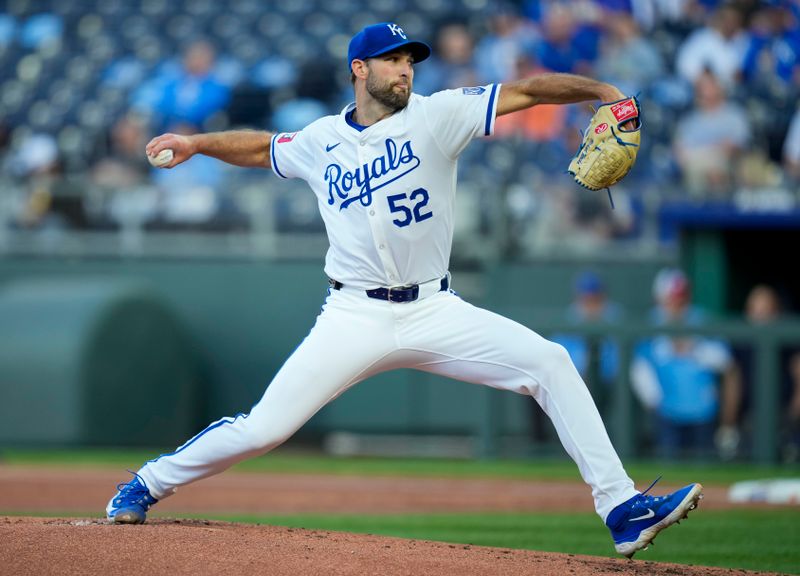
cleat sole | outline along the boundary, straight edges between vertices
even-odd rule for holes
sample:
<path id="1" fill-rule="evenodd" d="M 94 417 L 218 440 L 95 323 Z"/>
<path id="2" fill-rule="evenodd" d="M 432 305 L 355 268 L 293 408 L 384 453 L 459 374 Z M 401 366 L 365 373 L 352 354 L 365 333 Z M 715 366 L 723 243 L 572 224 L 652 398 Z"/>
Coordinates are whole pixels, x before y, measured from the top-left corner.
<path id="1" fill-rule="evenodd" d="M 110 519 L 114 524 L 144 524 L 145 518 L 142 514 L 135 512 L 130 512 L 122 511 L 116 513 L 115 516 Z"/>
<path id="2" fill-rule="evenodd" d="M 701 484 L 697 483 L 687 494 L 675 510 L 658 523 L 649 528 L 642 531 L 638 539 L 632 542 L 627 542 L 616 545 L 616 551 L 631 560 L 635 553 L 641 550 L 646 550 L 660 532 L 671 525 L 680 523 L 680 520 L 688 518 L 689 511 L 696 509 L 699 502 L 703 497 Z"/>

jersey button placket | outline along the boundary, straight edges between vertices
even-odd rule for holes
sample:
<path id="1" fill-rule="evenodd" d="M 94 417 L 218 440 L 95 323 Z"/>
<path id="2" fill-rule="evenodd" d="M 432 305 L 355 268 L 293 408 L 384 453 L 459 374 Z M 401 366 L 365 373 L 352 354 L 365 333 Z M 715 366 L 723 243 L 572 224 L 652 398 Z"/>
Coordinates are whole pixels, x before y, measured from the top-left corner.
<path id="1" fill-rule="evenodd" d="M 385 191 L 379 190 L 372 198 L 372 206 L 369 208 L 367 220 L 371 230 L 373 243 L 384 269 L 384 273 L 392 285 L 398 276 L 398 272 L 392 258 L 391 250 L 388 248 L 388 244 L 384 230 L 384 223 L 382 218 L 378 214 L 381 208 L 375 204 L 385 200 Z M 371 161 L 368 153 L 369 149 L 366 145 L 366 141 L 360 141 L 360 145 L 358 152 L 359 164 L 363 166 Z"/>

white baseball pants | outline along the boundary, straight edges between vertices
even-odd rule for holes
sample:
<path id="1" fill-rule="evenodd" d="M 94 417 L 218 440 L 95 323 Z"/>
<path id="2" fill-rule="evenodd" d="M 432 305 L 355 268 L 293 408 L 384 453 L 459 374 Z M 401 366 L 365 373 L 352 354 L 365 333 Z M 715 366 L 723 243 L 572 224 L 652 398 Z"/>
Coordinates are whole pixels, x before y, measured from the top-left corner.
<path id="1" fill-rule="evenodd" d="M 469 304 L 451 292 L 443 291 L 410 303 L 393 303 L 368 298 L 362 291 L 332 289 L 313 329 L 284 364 L 249 414 L 217 420 L 176 450 L 147 463 L 138 471 L 157 500 L 172 494 L 176 488 L 221 472 L 241 460 L 268 452 L 288 439 L 322 407 L 358 382 L 383 371 L 399 368 L 413 368 L 465 381 L 533 396 L 551 419 L 565 449 L 575 461 L 585 482 L 591 486 L 597 513 L 604 519 L 613 508 L 638 493 L 614 450 L 592 398 L 564 348 L 513 321 Z"/>

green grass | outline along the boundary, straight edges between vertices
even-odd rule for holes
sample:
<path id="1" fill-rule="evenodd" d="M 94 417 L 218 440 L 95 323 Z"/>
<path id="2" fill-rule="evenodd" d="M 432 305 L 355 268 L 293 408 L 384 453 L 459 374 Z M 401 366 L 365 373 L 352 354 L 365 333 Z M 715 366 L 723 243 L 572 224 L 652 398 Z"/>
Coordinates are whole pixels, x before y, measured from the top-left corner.
<path id="1" fill-rule="evenodd" d="M 580 480 L 576 465 L 567 459 L 498 460 L 494 461 L 427 459 L 364 458 L 342 458 L 319 455 L 296 454 L 280 451 L 244 462 L 234 468 L 239 471 L 282 473 L 330 474 L 374 476 L 457 477 L 551 480 Z M 707 484 L 729 484 L 737 481 L 761 478 L 800 477 L 800 466 L 761 467 L 750 464 L 690 463 L 673 463 L 637 461 L 626 463 L 627 472 L 640 484 L 646 485 L 659 475 L 663 475 L 665 482 L 674 483 L 697 481 Z M 0 462 L 11 465 L 54 465 L 91 466 L 138 469 L 144 462 L 167 450 L 156 449 L 148 451 L 134 450 L 83 449 L 79 450 L 5 450 L 0 453 Z"/>
<path id="2" fill-rule="evenodd" d="M 385 535 L 446 542 L 616 557 L 606 530 L 595 514 L 587 513 L 508 514 L 504 513 L 364 516 L 338 515 L 251 516 L 215 515 L 210 517 L 223 520 Z M 701 509 L 691 515 L 688 523 L 670 529 L 658 539 L 657 545 L 638 557 L 645 560 L 683 563 L 800 574 L 800 511 L 788 509 L 762 510 L 705 510 Z M 253 472 L 436 477 L 489 478 L 580 481 L 577 469 L 570 460 L 540 459 L 509 461 L 349 458 L 294 454 L 285 449 L 241 464 L 236 470 Z M 631 462 L 625 467 L 641 486 L 661 474 L 668 483 L 696 481 L 720 485 L 755 478 L 800 476 L 799 467 L 759 467 L 747 464 Z M 87 467 L 136 468 L 164 450 L 5 450 L 0 453 L 0 462 L 6 465 L 49 465 Z"/>
<path id="3" fill-rule="evenodd" d="M 592 513 L 546 514 L 485 514 L 387 515 L 373 516 L 325 515 L 270 516 L 214 516 L 222 520 L 315 529 L 364 533 L 465 544 L 527 549 L 598 556 L 619 557 L 613 550 L 609 534 L 597 517 Z M 698 511 L 690 515 L 689 520 L 664 532 L 650 549 L 638 555 L 636 559 L 800 574 L 800 515 L 796 510 L 773 510 Z"/>

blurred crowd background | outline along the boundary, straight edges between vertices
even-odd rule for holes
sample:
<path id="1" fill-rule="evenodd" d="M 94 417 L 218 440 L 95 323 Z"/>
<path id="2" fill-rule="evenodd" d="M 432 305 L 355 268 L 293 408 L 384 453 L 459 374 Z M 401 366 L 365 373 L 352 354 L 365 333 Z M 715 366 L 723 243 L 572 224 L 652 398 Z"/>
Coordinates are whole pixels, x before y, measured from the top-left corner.
<path id="1" fill-rule="evenodd" d="M 235 168 L 204 156 L 171 170 L 152 169 L 143 153 L 147 140 L 165 131 L 184 133 L 242 128 L 294 131 L 323 115 L 337 113 L 353 99 L 346 53 L 350 37 L 367 24 L 391 20 L 434 47 L 434 55 L 415 69 L 415 92 L 425 95 L 442 89 L 509 81 L 546 72 L 574 72 L 607 81 L 640 98 L 644 117 L 642 148 L 632 173 L 613 190 L 615 210 L 605 194 L 582 189 L 564 172 L 592 113 L 589 105 L 540 106 L 498 119 L 494 136 L 472 144 L 461 158 L 455 235 L 454 268 L 492 270 L 488 302 L 529 308 L 546 306 L 565 332 L 551 335 L 568 349 L 607 417 L 622 374 L 648 418 L 637 426 L 648 454 L 757 458 L 767 447 L 788 462 L 800 461 L 800 336 L 773 342 L 769 351 L 779 355 L 768 387 L 757 386 L 755 347 L 761 334 L 793 316 L 800 296 L 792 293 L 789 234 L 755 259 L 738 249 L 751 246 L 756 234 L 741 237 L 725 260 L 682 254 L 674 219 L 688 215 L 696 222 L 732 214 L 800 230 L 800 0 L 295 0 L 284 2 L 253 0 L 83 0 L 0 0 L 0 256 L 8 255 L 6 277 L 32 282 L 5 293 L 5 336 L 41 356 L 40 363 L 10 349 L 0 364 L 8 390 L 29 390 L 38 407 L 37 385 L 55 380 L 33 373 L 55 363 L 51 348 L 76 340 L 70 316 L 55 321 L 52 310 L 72 310 L 71 284 L 58 275 L 45 291 L 34 279 L 44 272 L 149 276 L 191 328 L 197 352 L 209 366 L 210 417 L 218 418 L 220 409 L 236 411 L 262 391 L 263 381 L 306 329 L 295 317 L 285 318 L 289 336 L 276 334 L 274 318 L 292 308 L 263 298 L 289 285 L 311 314 L 318 306 L 316 261 L 310 272 L 280 269 L 274 262 L 323 257 L 326 239 L 314 196 L 301 181 L 280 181 L 268 170 Z M 751 339 L 737 347 L 712 334 L 649 334 L 622 358 L 618 330 L 600 336 L 585 328 L 599 322 L 607 328 L 644 318 L 654 330 L 669 323 L 701 328 L 708 318 L 694 298 L 706 277 L 718 308 L 751 328 Z M 149 263 L 88 259 L 73 269 L 58 259 L 38 269 L 29 255 L 124 256 L 216 256 L 220 247 L 257 257 L 243 267 L 191 267 L 190 258 Z M 334 429 L 364 426 L 365 414 L 379 414 L 374 427 L 409 426 L 398 415 L 361 406 L 357 390 L 320 421 Z M 574 300 L 566 311 L 551 302 L 570 299 L 562 285 L 564 260 L 613 264 L 600 272 L 588 268 L 575 281 Z M 541 441 L 548 435 L 534 406 L 529 431 Z M 120 324 L 119 354 L 128 359 L 130 333 Z M 133 425 L 118 438 L 153 442 Z M 90 439 L 115 439 L 116 420 Z M 59 321 L 65 326 L 63 343 L 46 336 Z M 424 390 L 397 377 L 393 390 Z M 439 416 L 416 426 L 421 430 L 442 428 Z M 469 272 L 458 276 L 467 298 L 471 288 Z M 26 413 L 10 402 L 7 418 Z M 115 383 L 104 376 L 96 382 L 102 391 Z M 203 406 L 187 403 L 186 411 L 203 415 Z M 481 399 L 470 418 L 481 423 Z M 774 425 L 774 436 L 753 436 Z M 608 291 L 607 280 L 615 280 L 619 292 Z M 690 263 L 689 274 L 671 266 Z"/>
<path id="2" fill-rule="evenodd" d="M 462 160 L 457 239 L 498 233 L 503 256 L 543 254 L 567 250 L 591 253 L 615 244 L 649 251 L 667 248 L 676 240 L 660 223 L 659 215 L 670 202 L 688 202 L 697 210 L 722 203 L 754 210 L 794 210 L 800 191 L 800 113 L 796 112 L 800 82 L 800 2 L 793 0 L 525 0 L 497 2 L 488 0 L 302 0 L 288 2 L 173 0 L 54 2 L 47 0 L 5 0 L 0 6 L 0 225 L 12 239 L 15 232 L 91 230 L 323 233 L 313 196 L 276 181 L 268 171 L 235 169 L 204 157 L 171 171 L 153 170 L 142 153 L 149 138 L 164 131 L 186 133 L 244 127 L 293 132 L 323 114 L 337 113 L 352 97 L 345 54 L 350 36 L 367 23 L 395 20 L 411 35 L 435 46 L 434 56 L 416 68 L 415 91 L 423 95 L 445 88 L 508 81 L 548 71 L 584 74 L 617 84 L 625 93 L 638 94 L 644 110 L 643 148 L 633 172 L 615 191 L 616 209 L 612 211 L 605 196 L 580 189 L 564 172 L 592 110 L 587 106 L 540 106 L 499 120 L 494 138 L 470 147 Z"/>

